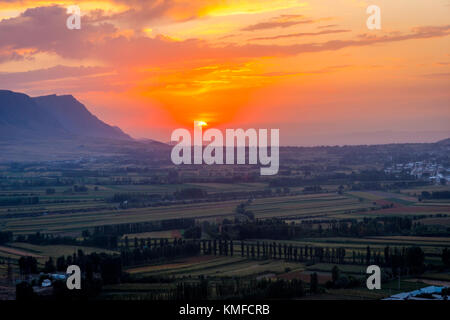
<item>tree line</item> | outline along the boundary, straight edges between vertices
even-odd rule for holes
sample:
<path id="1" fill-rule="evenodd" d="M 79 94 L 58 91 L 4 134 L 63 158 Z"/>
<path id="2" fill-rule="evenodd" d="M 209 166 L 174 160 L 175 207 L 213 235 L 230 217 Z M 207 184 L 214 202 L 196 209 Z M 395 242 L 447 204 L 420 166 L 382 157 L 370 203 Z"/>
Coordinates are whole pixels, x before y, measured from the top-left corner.
<path id="1" fill-rule="evenodd" d="M 277 240 L 285 240 L 296 239 L 315 236 L 324 237 L 333 237 L 337 236 L 348 237 L 375 236 L 376 235 L 398 235 L 411 234 L 418 225 L 414 223 L 412 218 L 408 217 L 378 217 L 374 218 L 365 218 L 359 221 L 356 219 L 338 220 L 310 221 L 303 221 L 299 224 L 293 223 L 287 223 L 281 219 L 250 220 L 240 223 L 232 223 L 228 221 L 222 225 L 221 237 L 225 239 L 256 239 L 261 238 Z"/>
<path id="2" fill-rule="evenodd" d="M 168 239 L 140 239 L 134 238 L 134 245 L 132 249 L 127 236 L 124 240 L 125 244 L 121 251 L 120 255 L 124 266 L 138 265 L 177 257 L 194 256 L 200 254 L 200 242 L 196 241 L 187 241 L 180 238 L 176 238 L 171 241 Z"/>
<path id="3" fill-rule="evenodd" d="M 450 191 L 435 191 L 431 192 L 431 193 L 427 191 L 423 191 L 421 194 L 421 199 L 427 199 L 425 200 L 432 199 L 438 200 L 443 199 L 450 199 Z"/>

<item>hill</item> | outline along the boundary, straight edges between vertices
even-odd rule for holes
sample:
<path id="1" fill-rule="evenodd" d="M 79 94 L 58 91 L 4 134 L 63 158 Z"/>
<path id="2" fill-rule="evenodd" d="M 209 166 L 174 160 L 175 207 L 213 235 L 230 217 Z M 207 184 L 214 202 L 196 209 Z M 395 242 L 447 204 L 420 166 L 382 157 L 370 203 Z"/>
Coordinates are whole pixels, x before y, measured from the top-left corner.
<path id="1" fill-rule="evenodd" d="M 448 139 L 441 140 L 436 143 L 436 144 L 444 146 L 450 146 L 450 138 L 446 138 Z"/>
<path id="2" fill-rule="evenodd" d="M 117 140 L 132 140 L 132 138 L 117 127 L 111 126 L 105 123 L 89 112 L 87 108 L 72 96 L 68 95 L 61 96 L 53 95 L 32 98 L 25 94 L 0 89 L 0 140 L 19 142 L 23 140 L 36 140 L 62 138 L 101 138 Z"/>
<path id="3" fill-rule="evenodd" d="M 95 116 L 82 104 L 70 95 L 57 96 L 53 95 L 32 98 L 26 94 L 0 89 L 0 163 L 13 161 L 20 162 L 57 160 L 71 160 L 83 158 L 91 158 L 139 156 L 143 158 L 156 158 L 155 153 L 167 154 L 169 146 L 158 142 L 149 140 L 144 142 L 133 139 L 119 128 L 107 124 Z"/>
<path id="4" fill-rule="evenodd" d="M 10 91 L 0 90 L 0 140 L 16 141 L 28 138 L 40 139 L 61 136 L 65 136 L 69 134 L 57 120 L 52 115 L 45 112 L 27 95 Z"/>
<path id="5" fill-rule="evenodd" d="M 123 132 L 120 128 L 111 126 L 105 123 L 89 112 L 86 107 L 77 100 L 71 95 L 65 95 L 61 96 L 53 95 L 47 95 L 49 96 L 44 96 L 32 98 L 33 101 L 47 113 L 57 120 L 62 126 L 66 130 L 71 133 L 79 136 L 83 136 L 103 138 L 125 140 L 131 140 L 131 137 Z"/>

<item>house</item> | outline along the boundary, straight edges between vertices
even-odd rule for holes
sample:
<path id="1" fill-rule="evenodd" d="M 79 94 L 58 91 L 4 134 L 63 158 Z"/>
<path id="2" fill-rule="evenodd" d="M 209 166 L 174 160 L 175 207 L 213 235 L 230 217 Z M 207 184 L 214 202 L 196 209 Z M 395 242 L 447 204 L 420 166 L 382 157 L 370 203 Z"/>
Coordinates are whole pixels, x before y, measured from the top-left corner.
<path id="1" fill-rule="evenodd" d="M 43 281 L 41 285 L 41 287 L 48 287 L 52 286 L 52 284 L 51 280 L 47 279 L 43 280 Z"/>
<path id="2" fill-rule="evenodd" d="M 382 300 L 444 300 L 448 298 L 440 293 L 446 287 L 436 286 L 429 286 L 421 289 L 409 292 L 405 292 L 394 295 L 388 298 Z"/>

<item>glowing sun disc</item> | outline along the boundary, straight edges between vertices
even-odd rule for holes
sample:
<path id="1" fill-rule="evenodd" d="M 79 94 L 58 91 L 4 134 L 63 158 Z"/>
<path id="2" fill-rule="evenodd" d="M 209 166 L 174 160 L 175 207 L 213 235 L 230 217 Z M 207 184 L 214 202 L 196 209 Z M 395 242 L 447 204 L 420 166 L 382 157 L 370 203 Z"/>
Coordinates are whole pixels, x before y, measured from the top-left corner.
<path id="1" fill-rule="evenodd" d="M 199 126 L 207 126 L 207 123 L 204 121 L 196 121 L 196 125 Z"/>

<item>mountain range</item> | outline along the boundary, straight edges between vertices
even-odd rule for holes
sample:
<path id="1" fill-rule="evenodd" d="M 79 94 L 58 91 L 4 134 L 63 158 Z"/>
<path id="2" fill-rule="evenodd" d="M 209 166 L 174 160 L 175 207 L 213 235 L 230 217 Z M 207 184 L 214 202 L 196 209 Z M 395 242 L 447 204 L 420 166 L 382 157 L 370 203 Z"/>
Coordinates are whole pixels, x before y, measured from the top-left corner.
<path id="1" fill-rule="evenodd" d="M 89 112 L 88 109 L 71 95 L 52 95 L 37 97 L 31 97 L 25 94 L 4 90 L 0 90 L 0 140 L 7 141 L 17 141 L 23 139 L 40 139 L 97 138 L 129 141 L 133 139 L 117 127 L 108 125 Z"/>

